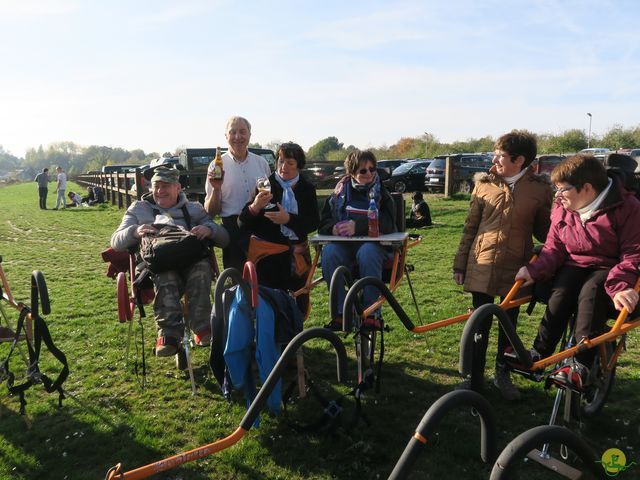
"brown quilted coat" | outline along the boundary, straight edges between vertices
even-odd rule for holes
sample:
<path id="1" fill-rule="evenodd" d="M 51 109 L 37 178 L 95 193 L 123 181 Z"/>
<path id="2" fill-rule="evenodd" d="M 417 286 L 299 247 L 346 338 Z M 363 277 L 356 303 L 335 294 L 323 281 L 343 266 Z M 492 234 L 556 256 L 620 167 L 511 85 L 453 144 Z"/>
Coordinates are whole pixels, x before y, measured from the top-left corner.
<path id="1" fill-rule="evenodd" d="M 515 275 L 519 268 L 529 261 L 533 245 L 532 235 L 541 242 L 545 240 L 550 224 L 550 211 L 553 195 L 548 177 L 535 174 L 529 170 L 515 185 L 513 192 L 500 177 L 490 173 L 478 174 L 475 179 L 476 183 L 471 199 L 470 208 L 454 263 L 454 271 L 465 272 L 464 290 L 470 292 L 479 292 L 494 296 L 505 296 L 513 284 Z"/>

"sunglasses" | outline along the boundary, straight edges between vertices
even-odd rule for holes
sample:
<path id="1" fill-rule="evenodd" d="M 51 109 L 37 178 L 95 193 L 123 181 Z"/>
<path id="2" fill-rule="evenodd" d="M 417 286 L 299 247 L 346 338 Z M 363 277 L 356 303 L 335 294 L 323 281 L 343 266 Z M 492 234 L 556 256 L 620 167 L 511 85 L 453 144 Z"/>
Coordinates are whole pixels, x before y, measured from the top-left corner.
<path id="1" fill-rule="evenodd" d="M 554 187 L 553 189 L 556 195 L 557 194 L 562 194 L 576 187 L 574 186 L 570 186 L 566 187 L 561 187 L 563 188 L 558 187 Z"/>
<path id="2" fill-rule="evenodd" d="M 368 173 L 372 173 L 376 172 L 376 168 L 375 167 L 371 167 L 369 168 L 363 168 L 358 170 L 357 172 L 362 175 L 364 175 Z"/>

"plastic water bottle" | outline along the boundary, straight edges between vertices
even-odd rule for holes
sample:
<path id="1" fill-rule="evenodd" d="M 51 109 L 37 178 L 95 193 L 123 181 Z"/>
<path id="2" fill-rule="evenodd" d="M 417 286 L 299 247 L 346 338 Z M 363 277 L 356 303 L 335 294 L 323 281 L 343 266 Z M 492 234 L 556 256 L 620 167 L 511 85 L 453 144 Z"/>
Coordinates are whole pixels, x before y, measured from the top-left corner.
<path id="1" fill-rule="evenodd" d="M 371 198 L 370 201 L 367 213 L 368 221 L 368 237 L 379 237 L 379 227 L 378 210 L 374 198 Z"/>

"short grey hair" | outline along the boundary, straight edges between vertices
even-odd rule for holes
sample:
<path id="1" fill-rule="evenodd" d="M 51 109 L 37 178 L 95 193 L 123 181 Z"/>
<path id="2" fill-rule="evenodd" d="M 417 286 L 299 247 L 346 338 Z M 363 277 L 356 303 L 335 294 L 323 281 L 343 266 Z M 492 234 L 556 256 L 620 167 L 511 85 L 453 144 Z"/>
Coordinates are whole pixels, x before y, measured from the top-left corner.
<path id="1" fill-rule="evenodd" d="M 228 131 L 230 125 L 237 121 L 241 121 L 245 123 L 250 133 L 251 133 L 251 125 L 249 121 L 245 118 L 240 116 L 233 116 L 228 119 L 225 130 L 225 132 Z"/>

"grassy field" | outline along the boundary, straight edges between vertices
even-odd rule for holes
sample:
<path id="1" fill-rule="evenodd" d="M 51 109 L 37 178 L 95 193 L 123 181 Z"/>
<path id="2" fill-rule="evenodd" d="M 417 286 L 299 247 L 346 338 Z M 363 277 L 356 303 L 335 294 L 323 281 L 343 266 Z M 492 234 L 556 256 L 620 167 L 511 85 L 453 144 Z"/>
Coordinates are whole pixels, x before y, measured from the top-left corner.
<path id="1" fill-rule="evenodd" d="M 0 479 L 78 479 L 103 478 L 108 468 L 122 461 L 125 471 L 227 436 L 237 427 L 246 409 L 239 395 L 230 404 L 223 399 L 207 367 L 207 349 L 196 349 L 195 359 L 198 394 L 192 398 L 188 378 L 176 370 L 172 361 L 152 357 L 153 320 L 146 317 L 148 386 L 140 389 L 131 362 L 126 362 L 127 325 L 117 323 L 115 283 L 104 275 L 106 268 L 100 256 L 124 211 L 108 205 L 59 211 L 39 210 L 35 183 L 0 188 L 0 254 L 15 297 L 26 302 L 29 297 L 29 279 L 32 269 L 42 270 L 47 281 L 53 310 L 46 318 L 55 341 L 69 359 L 70 374 L 65 386 L 67 398 L 59 409 L 56 395 L 47 395 L 39 385 L 27 391 L 27 416 L 19 416 L 19 400 L 4 393 L 0 394 Z M 301 434 L 292 429 L 283 418 L 263 415 L 261 427 L 251 430 L 240 443 L 224 451 L 154 477 L 169 479 L 247 478 L 296 479 L 386 479 L 428 406 L 457 385 L 458 345 L 463 325 L 453 325 L 421 336 L 407 332 L 390 310 L 384 315 L 392 330 L 385 337 L 386 348 L 381 392 L 368 394 L 363 406 L 372 424 L 349 428 L 346 421 L 332 433 Z M 428 196 L 436 226 L 422 230 L 423 243 L 411 251 L 409 261 L 417 267 L 412 275 L 424 323 L 465 312 L 471 301 L 451 279 L 451 266 L 469 201 Z M 624 450 L 628 462 L 640 462 L 640 335 L 635 331 L 628 337 L 628 351 L 621 357 L 612 394 L 601 415 L 575 428 L 600 454 L 612 446 Z M 488 478 L 490 469 L 479 459 L 479 421 L 465 410 L 448 415 L 415 468 L 414 478 Z M 520 432 L 548 421 L 555 391 L 517 377 L 524 398 L 519 403 L 504 402 L 488 381 L 485 394 L 497 413 L 500 450 Z M 312 374 L 342 393 L 352 387 L 335 384 L 335 360 L 326 343 L 311 342 L 304 359 Z M 327 322 L 327 290 L 323 285 L 312 292 L 313 309 L 307 326 L 319 326 Z M 534 336 L 541 312 L 539 307 L 530 318 L 523 311 L 519 328 L 527 346 Z M 398 291 L 399 302 L 417 324 L 406 282 Z M 349 379 L 354 379 L 354 346 L 350 337 L 344 340 L 351 360 Z M 54 376 L 57 366 L 49 354 L 43 354 L 43 369 Z M 638 466 L 619 475 L 621 479 L 640 477 Z M 490 341 L 489 359 L 495 354 L 495 334 Z M 17 373 L 23 366 L 18 357 L 11 362 Z M 8 344 L 1 344 L 0 358 L 7 356 Z M 526 472 L 522 478 L 547 478 Z M 349 401 L 344 405 L 347 415 L 354 407 Z M 14 310 L 7 310 L 15 325 Z M 56 199 L 49 195 L 49 206 Z"/>

